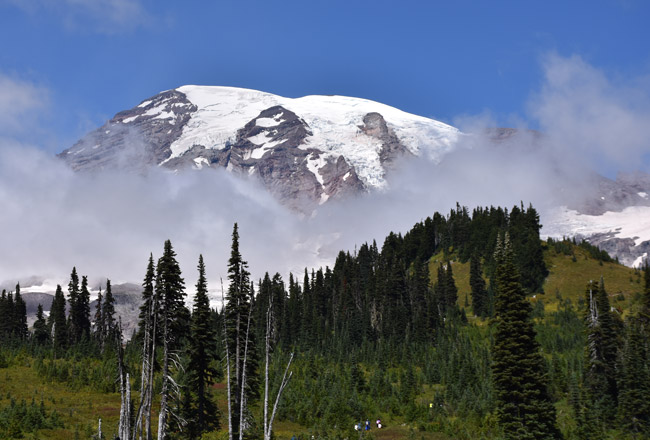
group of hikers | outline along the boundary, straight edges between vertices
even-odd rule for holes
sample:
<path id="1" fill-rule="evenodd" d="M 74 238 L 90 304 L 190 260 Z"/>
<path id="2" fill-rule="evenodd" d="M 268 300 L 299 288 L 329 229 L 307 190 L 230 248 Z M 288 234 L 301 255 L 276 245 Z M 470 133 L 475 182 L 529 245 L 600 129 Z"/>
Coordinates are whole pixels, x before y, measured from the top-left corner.
<path id="1" fill-rule="evenodd" d="M 360 422 L 354 426 L 355 430 L 358 431 L 363 431 L 361 430 L 369 431 L 371 428 L 369 420 L 365 420 L 365 428 L 362 422 Z M 383 428 L 382 427 L 382 423 L 380 419 L 376 419 L 376 427 L 379 429 Z"/>

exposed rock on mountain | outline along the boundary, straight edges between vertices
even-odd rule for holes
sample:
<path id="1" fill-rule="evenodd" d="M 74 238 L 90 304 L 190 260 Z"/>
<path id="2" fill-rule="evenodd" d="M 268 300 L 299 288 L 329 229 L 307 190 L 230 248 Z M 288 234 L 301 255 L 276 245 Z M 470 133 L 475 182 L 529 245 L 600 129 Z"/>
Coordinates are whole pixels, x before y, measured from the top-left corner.
<path id="1" fill-rule="evenodd" d="M 437 121 L 409 114 L 383 104 L 361 99 L 336 96 L 310 96 L 292 99 L 251 90 L 222 87 L 186 86 L 151 97 L 132 109 L 119 113 L 102 127 L 90 133 L 72 147 L 59 154 L 73 169 L 87 171 L 113 167 L 135 169 L 156 165 L 174 170 L 184 168 L 223 168 L 237 174 L 257 177 L 278 200 L 296 210 L 308 212 L 326 200 L 385 186 L 386 173 L 400 156 L 421 154 L 424 149 L 429 156 L 439 156 L 451 148 L 459 133 L 456 129 Z"/>

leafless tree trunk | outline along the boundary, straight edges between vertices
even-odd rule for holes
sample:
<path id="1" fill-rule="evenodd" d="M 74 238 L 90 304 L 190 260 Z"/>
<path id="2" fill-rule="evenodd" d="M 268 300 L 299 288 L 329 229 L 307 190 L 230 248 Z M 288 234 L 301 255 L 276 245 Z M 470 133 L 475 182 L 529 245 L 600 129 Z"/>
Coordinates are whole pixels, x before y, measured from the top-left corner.
<path id="1" fill-rule="evenodd" d="M 121 400 L 120 416 L 118 428 L 118 436 L 122 439 L 130 439 L 130 404 L 131 402 L 129 374 L 125 372 L 124 366 L 122 342 L 122 333 L 121 320 L 118 326 L 117 350 L 118 352 L 118 368 L 120 388 Z"/>
<path id="2" fill-rule="evenodd" d="M 98 428 L 97 439 L 100 440 L 102 439 L 102 433 L 101 422 L 101 418 L 99 418 L 98 423 Z"/>
<path id="3" fill-rule="evenodd" d="M 168 341 L 169 337 L 168 332 L 168 319 L 164 318 L 163 346 L 163 364 L 161 398 L 160 409 L 158 421 L 158 433 L 157 440 L 164 440 L 166 436 L 166 423 L 168 408 L 169 381 L 170 377 L 169 364 L 169 346 Z"/>
<path id="4" fill-rule="evenodd" d="M 145 318 L 145 329 L 143 337 L 142 364 L 140 393 L 140 403 L 138 409 L 133 434 L 131 440 L 142 439 L 142 422 L 143 416 L 145 425 L 144 431 L 146 440 L 151 440 L 151 433 L 150 429 L 152 390 L 153 373 L 155 354 L 155 329 L 156 323 L 155 308 L 155 298 L 152 298 L 147 316 Z"/>
<path id="5" fill-rule="evenodd" d="M 245 426 L 244 421 L 244 415 L 246 408 L 245 390 L 246 384 L 246 369 L 248 349 L 249 337 L 250 324 L 252 311 L 252 304 L 249 308 L 247 323 L 246 335 L 245 344 L 244 355 L 242 367 L 241 392 L 240 404 L 240 408 L 239 435 L 239 440 L 243 440 L 243 434 Z"/>
<path id="6" fill-rule="evenodd" d="M 271 440 L 272 426 L 280 399 L 283 391 L 292 376 L 292 372 L 289 372 L 289 376 L 287 378 L 287 374 L 293 359 L 293 352 L 291 355 L 285 370 L 281 384 L 278 392 L 270 419 L 268 417 L 269 385 L 270 343 L 272 322 L 271 324 L 273 300 L 273 296 L 271 295 L 269 300 L 269 304 L 267 312 L 267 317 L 265 343 L 265 388 L 263 413 L 264 425 L 264 440 Z"/>

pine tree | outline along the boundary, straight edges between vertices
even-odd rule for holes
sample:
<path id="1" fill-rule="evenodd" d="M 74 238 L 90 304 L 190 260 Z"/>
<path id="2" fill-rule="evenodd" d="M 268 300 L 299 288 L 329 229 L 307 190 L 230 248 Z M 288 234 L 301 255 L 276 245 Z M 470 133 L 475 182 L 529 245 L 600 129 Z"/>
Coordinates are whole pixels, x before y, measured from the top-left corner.
<path id="1" fill-rule="evenodd" d="M 561 437 L 556 421 L 555 410 L 547 389 L 546 365 L 542 356 L 530 315 L 532 310 L 520 282 L 507 234 L 504 242 L 498 244 L 495 257 L 497 264 L 495 275 L 495 290 L 496 296 L 494 324 L 495 328 L 492 368 L 498 421 L 506 439 L 553 439 Z"/>
<path id="2" fill-rule="evenodd" d="M 619 401 L 618 414 L 621 425 L 625 431 L 644 438 L 650 437 L 650 374 L 648 363 L 647 339 L 645 337 L 641 321 L 635 318 L 630 318 L 627 323 L 627 332 L 621 359 L 621 366 L 619 378 Z"/>
<path id="3" fill-rule="evenodd" d="M 166 240 L 164 247 L 163 255 L 159 260 L 157 265 L 156 288 L 156 294 L 160 299 L 160 313 L 162 332 L 163 355 L 161 400 L 158 425 L 158 440 L 165 440 L 168 430 L 168 418 L 173 384 L 171 359 L 175 351 L 179 349 L 183 340 L 187 334 L 189 321 L 188 317 L 189 312 L 184 305 L 184 283 L 179 265 L 176 259 L 176 254 L 173 249 L 170 240 Z"/>
<path id="4" fill-rule="evenodd" d="M 94 337 L 99 346 L 103 349 L 104 342 L 105 338 L 104 331 L 104 322 L 102 313 L 103 299 L 101 288 L 99 288 L 98 296 L 95 313 L 93 320 L 94 326 L 94 332 L 93 330 Z"/>
<path id="5" fill-rule="evenodd" d="M 50 309 L 50 313 L 48 323 L 52 337 L 53 344 L 56 349 L 62 349 L 66 347 L 69 341 L 66 314 L 66 301 L 61 286 L 57 285 L 56 291 Z"/>
<path id="6" fill-rule="evenodd" d="M 112 292 L 112 288 L 110 279 L 107 279 L 104 300 L 102 306 L 102 316 L 103 320 L 102 325 L 102 330 L 103 338 L 110 346 L 119 337 L 115 318 L 115 305 L 114 307 L 115 300 Z"/>
<path id="7" fill-rule="evenodd" d="M 73 267 L 68 286 L 68 335 L 70 343 L 74 344 L 79 341 L 81 333 L 81 328 L 79 308 L 77 304 L 80 290 L 79 289 L 79 278 L 75 267 Z"/>
<path id="8" fill-rule="evenodd" d="M 488 295 L 485 281 L 483 278 L 479 255 L 473 254 L 470 261 L 470 281 L 472 303 L 472 307 L 475 315 L 480 317 L 484 317 L 488 316 Z"/>
<path id="9" fill-rule="evenodd" d="M 617 361 L 619 340 L 617 334 L 615 319 L 611 311 L 607 293 L 602 278 L 600 284 L 589 282 L 586 290 L 587 310 L 585 318 L 587 330 L 587 347 L 584 383 L 587 394 L 586 410 L 594 420 L 600 430 L 604 430 L 616 414 L 618 392 L 617 387 Z"/>
<path id="10" fill-rule="evenodd" d="M 0 340 L 8 338 L 11 332 L 11 321 L 6 317 L 10 317 L 12 313 L 9 306 L 9 302 L 6 291 L 7 290 L 3 289 L 0 298 L 0 316 L 4 317 L 4 319 L 0 319 Z"/>
<path id="11" fill-rule="evenodd" d="M 188 371 L 191 394 L 196 397 L 190 400 L 190 413 L 191 421 L 188 425 L 190 438 L 200 438 L 203 432 L 219 429 L 219 414 L 218 409 L 211 396 L 210 387 L 217 375 L 217 371 L 212 364 L 217 359 L 216 332 L 212 324 L 203 257 L 200 254 L 198 266 L 199 276 L 196 286 L 196 294 L 193 306 L 191 324 L 191 336 L 188 349 L 189 361 Z"/>
<path id="12" fill-rule="evenodd" d="M 453 275 L 451 262 L 448 260 L 445 273 L 445 297 L 446 309 L 452 313 L 452 314 L 456 314 L 458 311 L 458 307 L 457 303 L 458 299 L 458 292 Z"/>
<path id="13" fill-rule="evenodd" d="M 21 295 L 20 290 L 20 286 L 18 283 L 16 286 L 14 304 L 14 328 L 13 332 L 15 336 L 22 340 L 26 340 L 29 333 L 28 329 L 26 311 L 26 305 Z"/>
<path id="14" fill-rule="evenodd" d="M 253 295 L 249 278 L 248 265 L 243 259 L 239 250 L 239 238 L 238 227 L 235 222 L 232 235 L 231 254 L 228 265 L 228 278 L 230 282 L 226 296 L 225 315 L 227 334 L 227 348 L 231 362 L 235 362 L 232 368 L 234 374 L 231 378 L 231 411 L 229 425 L 234 437 L 242 438 L 250 424 L 248 406 L 258 395 L 256 385 L 258 381 L 256 370 L 257 363 L 254 355 L 255 349 L 254 333 L 250 328 L 251 324 L 252 302 Z"/>
<path id="15" fill-rule="evenodd" d="M 46 344 L 49 340 L 49 335 L 45 318 L 42 305 L 39 302 L 37 310 L 36 320 L 34 324 L 34 333 L 33 337 L 35 341 L 38 345 L 42 345 Z"/>
<path id="16" fill-rule="evenodd" d="M 87 276 L 82 276 L 81 288 L 79 294 L 76 305 L 77 309 L 79 329 L 78 340 L 85 338 L 89 338 L 91 329 L 90 320 L 90 294 L 88 288 L 88 281 Z"/>

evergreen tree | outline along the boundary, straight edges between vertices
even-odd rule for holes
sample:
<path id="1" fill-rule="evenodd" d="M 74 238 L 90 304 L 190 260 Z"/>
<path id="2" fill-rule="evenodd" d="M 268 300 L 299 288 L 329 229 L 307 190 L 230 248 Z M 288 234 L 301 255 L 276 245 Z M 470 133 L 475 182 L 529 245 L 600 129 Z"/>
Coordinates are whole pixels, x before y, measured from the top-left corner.
<path id="1" fill-rule="evenodd" d="M 104 340 L 104 322 L 102 313 L 103 301 L 103 297 L 102 292 L 100 287 L 99 291 L 98 296 L 95 313 L 93 320 L 94 326 L 94 332 L 93 332 L 95 339 L 101 348 L 103 348 Z"/>
<path id="2" fill-rule="evenodd" d="M 36 320 L 34 324 L 34 333 L 33 337 L 37 345 L 43 345 L 49 342 L 50 336 L 47 328 L 47 324 L 45 319 L 42 305 L 39 302 L 37 310 Z"/>
<path id="3" fill-rule="evenodd" d="M 644 438 L 650 437 L 650 374 L 648 363 L 647 341 L 642 328 L 642 322 L 635 318 L 628 320 L 626 339 L 621 358 L 622 363 L 619 378 L 619 402 L 618 413 L 621 424 L 625 431 Z"/>
<path id="4" fill-rule="evenodd" d="M 90 294 L 88 288 L 88 281 L 87 276 L 82 276 L 81 288 L 79 294 L 77 301 L 78 326 L 79 332 L 77 341 L 85 338 L 89 338 L 91 329 L 90 318 Z"/>
<path id="5" fill-rule="evenodd" d="M 247 262 L 243 260 L 239 250 L 239 238 L 238 227 L 235 222 L 232 235 L 231 254 L 228 265 L 228 278 L 230 282 L 226 296 L 225 315 L 227 334 L 227 348 L 232 365 L 231 370 L 231 419 L 229 425 L 235 438 L 240 436 L 240 430 L 243 434 L 250 425 L 250 415 L 247 409 L 249 404 L 258 397 L 257 388 L 258 379 L 256 374 L 257 364 L 254 354 L 256 350 L 254 338 L 254 331 L 250 329 L 251 321 L 251 309 L 253 296 L 250 282 Z"/>
<path id="6" fill-rule="evenodd" d="M 18 283 L 16 286 L 14 304 L 13 332 L 15 336 L 22 340 L 26 340 L 29 333 L 28 329 L 26 311 L 26 305 L 21 295 L 20 290 L 20 286 Z"/>
<path id="7" fill-rule="evenodd" d="M 78 303 L 79 291 L 80 293 L 78 275 L 75 267 L 73 267 L 68 286 L 68 335 L 71 345 L 79 341 L 81 333 L 81 319 L 79 311 Z"/>
<path id="8" fill-rule="evenodd" d="M 119 337 L 115 317 L 115 305 L 114 307 L 115 300 L 112 292 L 112 288 L 110 279 L 107 279 L 104 300 L 102 306 L 102 316 L 103 320 L 102 325 L 102 332 L 104 340 L 111 344 Z"/>
<path id="9" fill-rule="evenodd" d="M 50 313 L 48 323 L 52 337 L 54 347 L 60 349 L 65 348 L 67 345 L 69 340 L 66 316 L 66 300 L 60 285 L 57 285 L 56 291 L 50 309 Z"/>
<path id="10" fill-rule="evenodd" d="M 446 268 L 444 281 L 446 285 L 445 290 L 445 297 L 446 309 L 454 314 L 458 311 L 458 307 L 457 303 L 458 299 L 458 292 L 453 275 L 451 262 L 448 260 Z"/>
<path id="11" fill-rule="evenodd" d="M 532 310 L 520 282 L 507 234 L 504 242 L 498 244 L 495 258 L 497 262 L 495 277 L 495 317 L 493 323 L 495 327 L 492 371 L 498 421 L 506 439 L 553 439 L 561 437 L 556 421 L 555 410 L 547 389 L 546 365 L 542 356 L 530 315 Z"/>
<path id="12" fill-rule="evenodd" d="M 587 347 L 584 383 L 587 393 L 586 410 L 595 421 L 601 431 L 605 430 L 611 419 L 615 418 L 617 403 L 617 371 L 618 341 L 615 319 L 611 311 L 608 297 L 602 278 L 600 284 L 589 282 L 586 291 L 587 309 L 585 318 L 587 330 Z"/>
<path id="13" fill-rule="evenodd" d="M 160 299 L 160 315 L 162 331 L 163 358 L 162 372 L 161 403 L 158 428 L 160 440 L 164 440 L 167 432 L 168 416 L 172 395 L 172 370 L 171 359 L 174 354 L 181 346 L 188 332 L 189 322 L 189 312 L 184 305 L 184 280 L 170 240 L 166 240 L 162 257 L 158 260 L 157 269 L 155 292 Z"/>
<path id="14" fill-rule="evenodd" d="M 488 295 L 485 280 L 483 279 L 481 266 L 480 262 L 480 258 L 477 254 L 473 254 L 470 260 L 470 281 L 472 303 L 472 307 L 475 315 L 480 317 L 484 317 L 488 316 Z"/>
<path id="15" fill-rule="evenodd" d="M 198 266 L 199 276 L 196 286 L 196 294 L 192 310 L 191 327 L 191 336 L 188 349 L 189 361 L 188 371 L 190 389 L 194 398 L 190 400 L 190 407 L 189 411 L 191 423 L 188 424 L 189 438 L 200 438 L 202 433 L 214 430 L 219 428 L 219 412 L 211 396 L 210 387 L 218 373 L 212 364 L 217 358 L 216 333 L 211 321 L 209 301 L 207 293 L 207 281 L 205 275 L 205 268 L 202 255 L 200 255 Z"/>

